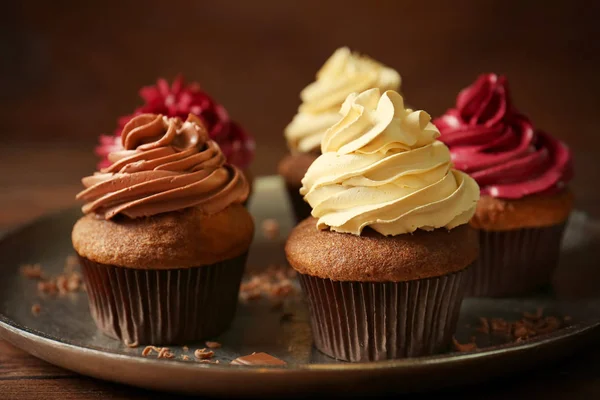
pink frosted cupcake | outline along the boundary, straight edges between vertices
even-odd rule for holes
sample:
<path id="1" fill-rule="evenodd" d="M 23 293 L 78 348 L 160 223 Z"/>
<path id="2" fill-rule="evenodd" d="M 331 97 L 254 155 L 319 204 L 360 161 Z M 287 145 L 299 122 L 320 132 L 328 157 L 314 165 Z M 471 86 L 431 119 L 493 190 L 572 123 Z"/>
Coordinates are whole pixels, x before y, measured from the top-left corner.
<path id="1" fill-rule="evenodd" d="M 471 225 L 479 231 L 481 253 L 472 273 L 472 278 L 468 293 L 477 296 L 505 296 L 521 294 L 548 283 L 558 260 L 560 244 L 565 225 L 573 205 L 573 195 L 566 185 L 572 177 L 571 154 L 565 145 L 548 134 L 535 128 L 529 119 L 518 111 L 511 102 L 506 77 L 494 74 L 480 75 L 476 82 L 459 93 L 456 106 L 434 121 L 441 133 L 440 140 L 449 146 L 455 167 L 471 175 L 481 187 L 481 199 Z"/>

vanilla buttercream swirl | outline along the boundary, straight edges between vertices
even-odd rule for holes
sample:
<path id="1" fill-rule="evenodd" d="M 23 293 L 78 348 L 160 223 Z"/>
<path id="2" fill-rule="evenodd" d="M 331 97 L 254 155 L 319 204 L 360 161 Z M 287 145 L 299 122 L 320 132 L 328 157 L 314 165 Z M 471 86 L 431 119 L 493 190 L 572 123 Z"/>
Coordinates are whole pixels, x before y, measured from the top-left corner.
<path id="1" fill-rule="evenodd" d="M 403 98 L 395 91 L 387 91 L 381 95 L 380 89 L 371 89 L 358 94 L 354 93 L 348 96 L 341 108 L 341 119 L 325 133 L 322 142 L 322 153 L 308 170 L 302 182 L 301 193 L 313 209 L 311 214 L 318 219 L 317 228 L 358 235 L 368 226 L 384 235 L 395 235 L 413 232 L 418 229 L 431 230 L 444 227 L 450 229 L 468 222 L 474 213 L 480 190 L 474 180 L 467 175 L 451 168 L 450 152 L 444 144 L 437 140 L 439 133 L 426 112 L 405 109 Z"/>
<path id="2" fill-rule="evenodd" d="M 198 117 L 190 114 L 185 122 L 178 118 L 168 118 L 162 115 L 142 114 L 129 121 L 122 130 L 121 138 L 124 149 L 108 154 L 113 165 L 81 180 L 86 189 L 78 194 L 76 198 L 87 201 L 82 209 L 84 213 L 96 213 L 109 220 L 119 214 L 135 218 L 184 209 L 190 207 L 198 207 L 207 214 L 214 214 L 234 203 L 242 203 L 248 196 L 249 188 L 244 176 L 236 167 L 227 165 L 224 155 L 215 141 L 209 139 L 208 132 Z"/>
<path id="3" fill-rule="evenodd" d="M 285 133 L 289 147 L 294 151 L 305 152 L 318 151 L 324 132 L 340 119 L 339 108 L 350 93 L 361 92 L 370 88 L 379 88 L 383 91 L 388 90 L 399 90 L 401 78 L 396 71 L 366 56 L 351 52 L 348 48 L 344 47 L 337 50 L 326 62 L 318 72 L 315 81 L 302 90 L 300 97 L 302 101 L 297 114 L 286 128 Z"/>

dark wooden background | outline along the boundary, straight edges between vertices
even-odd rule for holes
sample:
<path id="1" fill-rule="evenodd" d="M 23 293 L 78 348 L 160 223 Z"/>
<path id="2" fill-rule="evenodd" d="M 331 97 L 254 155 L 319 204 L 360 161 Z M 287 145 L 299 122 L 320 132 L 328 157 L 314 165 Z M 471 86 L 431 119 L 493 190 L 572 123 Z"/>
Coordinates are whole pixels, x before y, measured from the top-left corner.
<path id="1" fill-rule="evenodd" d="M 23 1 L 3 2 L 0 12 L 0 198 L 0 228 L 9 227 L 53 209 L 72 204 L 82 175 L 92 172 L 97 159 L 91 151 L 99 134 L 113 131 L 117 116 L 128 113 L 139 104 L 138 89 L 162 76 L 171 78 L 179 73 L 196 80 L 256 136 L 258 148 L 253 170 L 258 175 L 272 174 L 286 147 L 281 133 L 299 105 L 298 91 L 312 80 L 317 69 L 337 47 L 347 45 L 396 68 L 403 77 L 403 91 L 409 103 L 437 116 L 453 103 L 457 91 L 482 72 L 491 71 L 508 74 L 515 102 L 540 127 L 565 140 L 574 150 L 577 176 L 573 183 L 578 207 L 600 217 L 600 190 L 597 185 L 599 137 L 598 127 L 600 50 L 599 1 L 462 0 L 446 1 L 284 1 L 280 0 L 198 1 L 173 0 L 107 1 Z M 4 343 L 0 348 L 0 353 L 11 354 Z M 28 361 L 18 367 L 27 371 Z"/>

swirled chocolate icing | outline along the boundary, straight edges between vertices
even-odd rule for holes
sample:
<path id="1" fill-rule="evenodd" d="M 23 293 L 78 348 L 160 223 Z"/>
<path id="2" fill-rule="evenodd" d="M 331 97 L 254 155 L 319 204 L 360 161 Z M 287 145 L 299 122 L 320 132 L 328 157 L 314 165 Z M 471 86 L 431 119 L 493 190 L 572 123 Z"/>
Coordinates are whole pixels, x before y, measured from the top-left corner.
<path id="1" fill-rule="evenodd" d="M 143 114 L 135 117 L 124 126 L 121 137 L 124 150 L 113 152 L 108 157 L 113 165 L 81 180 L 85 188 L 76 198 L 87 201 L 82 209 L 84 213 L 95 213 L 109 220 L 119 214 L 132 218 L 147 216 L 193 207 L 197 207 L 207 214 L 214 214 L 234 203 L 243 203 L 249 195 L 249 187 L 243 175 L 236 167 L 225 164 L 225 157 L 216 142 L 210 139 L 207 130 L 197 117 L 190 114 L 185 122 L 178 118 L 170 118 L 153 114 Z"/>

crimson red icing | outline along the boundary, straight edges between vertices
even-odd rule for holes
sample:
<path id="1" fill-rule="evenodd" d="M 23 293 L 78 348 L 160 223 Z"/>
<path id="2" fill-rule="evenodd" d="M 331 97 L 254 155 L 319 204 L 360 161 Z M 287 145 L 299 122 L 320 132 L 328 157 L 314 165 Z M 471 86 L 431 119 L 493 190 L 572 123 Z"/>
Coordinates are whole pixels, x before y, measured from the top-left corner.
<path id="1" fill-rule="evenodd" d="M 571 154 L 565 144 L 546 133 L 535 129 L 530 120 L 516 110 L 512 104 L 506 78 L 495 74 L 483 74 L 470 86 L 464 89 L 458 94 L 455 108 L 450 109 L 443 115 L 433 121 L 441 133 L 440 139 L 450 148 L 452 159 L 456 168 L 469 173 L 477 182 L 481 189 L 481 194 L 506 199 L 517 199 L 531 194 L 550 193 L 561 189 L 573 176 Z"/>
<path id="2" fill-rule="evenodd" d="M 225 108 L 218 103 L 195 83 L 187 84 L 182 76 L 178 76 L 170 86 L 165 79 L 158 79 L 156 85 L 143 87 L 139 92 L 140 96 L 144 100 L 144 104 L 136 109 L 132 114 L 119 118 L 117 129 L 113 135 L 102 135 L 99 139 L 99 144 L 96 148 L 96 154 L 102 158 L 98 165 L 99 169 L 106 168 L 111 164 L 107 157 L 110 152 L 122 150 L 120 135 L 124 127 L 133 117 L 143 114 L 160 114 L 170 117 L 177 117 L 185 121 L 189 113 L 197 115 L 207 128 L 211 139 L 218 143 L 228 162 L 241 168 L 247 168 L 253 159 L 255 143 L 252 136 L 237 123 L 231 120 Z"/>

